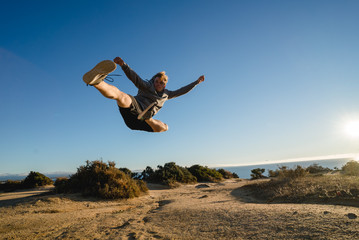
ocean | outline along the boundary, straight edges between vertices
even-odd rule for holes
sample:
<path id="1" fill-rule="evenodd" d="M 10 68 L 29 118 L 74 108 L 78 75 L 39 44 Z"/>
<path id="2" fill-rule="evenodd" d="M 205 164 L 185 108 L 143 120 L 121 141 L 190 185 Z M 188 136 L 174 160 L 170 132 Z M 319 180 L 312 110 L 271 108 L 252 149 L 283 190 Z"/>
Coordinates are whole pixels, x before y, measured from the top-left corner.
<path id="1" fill-rule="evenodd" d="M 285 162 L 268 164 L 256 165 L 237 166 L 235 167 L 220 167 L 216 169 L 222 168 L 231 172 L 232 172 L 236 173 L 239 177 L 240 178 L 246 179 L 250 179 L 251 170 L 256 168 L 260 168 L 265 169 L 265 171 L 262 175 L 268 176 L 268 170 L 275 170 L 282 166 L 286 166 L 289 168 L 293 168 L 297 166 L 307 167 L 314 164 L 317 164 L 323 167 L 332 169 L 336 168 L 340 169 L 349 161 L 353 159 L 343 158 L 345 159 L 337 159 L 319 160 L 311 161 L 289 162 Z"/>

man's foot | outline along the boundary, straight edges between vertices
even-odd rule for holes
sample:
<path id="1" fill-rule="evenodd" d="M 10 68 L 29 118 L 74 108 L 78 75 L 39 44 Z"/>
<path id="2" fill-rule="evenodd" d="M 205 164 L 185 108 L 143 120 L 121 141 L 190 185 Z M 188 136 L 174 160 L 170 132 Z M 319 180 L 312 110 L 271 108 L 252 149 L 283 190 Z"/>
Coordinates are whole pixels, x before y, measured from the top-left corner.
<path id="1" fill-rule="evenodd" d="M 116 64 L 113 61 L 109 60 L 104 60 L 99 63 L 91 70 L 85 74 L 84 73 L 83 80 L 84 82 L 89 85 L 95 85 L 103 81 L 109 73 L 113 72 L 116 68 Z"/>

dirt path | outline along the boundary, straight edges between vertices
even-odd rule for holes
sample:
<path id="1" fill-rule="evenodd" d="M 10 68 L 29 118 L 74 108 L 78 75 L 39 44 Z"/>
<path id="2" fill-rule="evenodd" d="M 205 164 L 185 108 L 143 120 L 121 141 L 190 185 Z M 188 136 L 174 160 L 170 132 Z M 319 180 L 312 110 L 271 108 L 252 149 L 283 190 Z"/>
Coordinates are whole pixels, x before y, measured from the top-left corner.
<path id="1" fill-rule="evenodd" d="M 359 209 L 354 207 L 308 204 L 269 204 L 259 203 L 240 188 L 247 181 L 228 181 L 220 184 L 213 183 L 182 186 L 176 189 L 164 189 L 151 187 L 149 194 L 135 199 L 116 201 L 99 201 L 95 199 L 85 199 L 78 195 L 52 195 L 26 198 L 21 204 L 0 206 L 0 239 L 359 239 L 359 219 L 354 217 L 359 215 Z"/>
<path id="2" fill-rule="evenodd" d="M 52 186 L 45 186 L 45 187 L 33 189 L 21 190 L 10 192 L 0 193 L 0 204 L 4 202 L 4 201 L 13 200 L 19 200 L 30 197 L 38 195 L 41 195 L 50 191 L 55 187 Z"/>

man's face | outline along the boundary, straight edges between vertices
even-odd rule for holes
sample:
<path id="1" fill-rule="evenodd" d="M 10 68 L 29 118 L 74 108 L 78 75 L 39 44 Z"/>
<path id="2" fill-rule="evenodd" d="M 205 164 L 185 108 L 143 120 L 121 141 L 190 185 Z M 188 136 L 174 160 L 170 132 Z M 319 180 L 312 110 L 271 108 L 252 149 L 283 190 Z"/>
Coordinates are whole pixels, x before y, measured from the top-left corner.
<path id="1" fill-rule="evenodd" d="M 161 92 L 165 89 L 166 83 L 160 80 L 159 77 L 156 77 L 154 83 L 155 88 L 157 92 Z"/>

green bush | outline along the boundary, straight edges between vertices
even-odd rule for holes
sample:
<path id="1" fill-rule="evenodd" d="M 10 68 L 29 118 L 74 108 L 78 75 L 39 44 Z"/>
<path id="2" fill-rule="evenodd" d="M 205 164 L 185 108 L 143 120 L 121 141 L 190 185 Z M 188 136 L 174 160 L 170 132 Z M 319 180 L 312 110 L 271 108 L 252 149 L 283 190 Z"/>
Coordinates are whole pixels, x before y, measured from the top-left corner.
<path id="1" fill-rule="evenodd" d="M 237 174 L 235 173 L 231 173 L 230 171 L 223 169 L 218 169 L 217 171 L 222 175 L 224 179 L 239 178 Z"/>
<path id="2" fill-rule="evenodd" d="M 178 183 L 194 183 L 198 180 L 188 171 L 188 169 L 181 167 L 177 165 L 173 162 L 169 162 L 162 166 L 159 165 L 156 170 L 154 170 L 150 167 L 148 167 L 142 172 L 141 177 L 144 180 L 150 182 L 164 184 L 173 187 Z"/>
<path id="3" fill-rule="evenodd" d="M 64 179 L 59 179 L 55 185 L 55 190 L 59 192 L 79 192 L 86 196 L 93 196 L 107 199 L 128 198 L 138 197 L 142 192 L 146 192 L 148 190 L 146 185 L 140 180 L 134 180 L 127 174 L 115 167 L 115 163 L 111 162 L 107 164 L 101 161 L 87 161 L 85 165 L 79 167 L 76 173 L 71 176 L 68 180 Z"/>
<path id="4" fill-rule="evenodd" d="M 196 177 L 199 182 L 207 182 L 205 181 L 213 182 L 218 182 L 222 180 L 223 180 L 223 178 L 222 174 L 217 171 L 214 169 L 213 169 L 199 165 L 194 165 L 189 168 L 188 169 L 191 174 Z"/>
<path id="5" fill-rule="evenodd" d="M 359 176 L 359 162 L 352 160 L 348 162 L 342 167 L 342 171 L 345 175 L 354 176 Z"/>
<path id="6" fill-rule="evenodd" d="M 35 172 L 31 171 L 27 177 L 23 180 L 22 184 L 24 188 L 32 188 L 42 186 L 49 185 L 53 184 L 53 181 L 51 179 L 44 175 L 38 172 Z"/>
<path id="7" fill-rule="evenodd" d="M 166 163 L 163 167 L 158 165 L 158 169 L 154 172 L 154 178 L 155 182 L 161 182 L 167 185 L 172 186 L 177 182 L 182 183 L 193 183 L 197 181 L 197 179 L 185 168 L 177 165 L 173 162 L 168 162 L 170 163 Z"/>
<path id="8" fill-rule="evenodd" d="M 256 169 L 252 169 L 251 172 L 252 172 L 251 175 L 250 173 L 251 179 L 257 179 L 266 178 L 263 174 L 265 171 L 265 169 L 257 168 Z"/>

